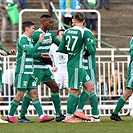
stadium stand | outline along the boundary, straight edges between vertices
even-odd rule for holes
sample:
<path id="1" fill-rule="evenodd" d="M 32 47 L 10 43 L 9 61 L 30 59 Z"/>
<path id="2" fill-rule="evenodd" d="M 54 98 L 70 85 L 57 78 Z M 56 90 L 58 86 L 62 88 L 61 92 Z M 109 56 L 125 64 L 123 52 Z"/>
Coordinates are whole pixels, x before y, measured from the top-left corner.
<path id="1" fill-rule="evenodd" d="M 131 36 L 133 24 L 132 23 L 132 0 L 111 0 L 110 3 L 110 10 L 108 11 L 104 9 L 105 8 L 99 10 L 101 14 L 101 22 L 102 28 L 101 26 L 102 32 L 102 40 L 112 44 L 115 46 L 122 48 L 124 47 L 128 48 L 129 44 L 129 41 Z M 36 0 L 28 0 L 28 7 L 26 8 L 31 9 L 37 9 L 41 8 L 41 6 L 40 1 Z M 15 44 L 12 44 L 10 40 L 10 32 L 7 32 L 8 35 L 9 33 L 8 40 L 9 40 L 8 43 L 5 43 L 5 47 L 9 48 L 10 47 L 15 47 Z M 36 25 L 40 24 L 39 23 L 36 18 L 38 18 L 38 15 L 34 14 L 35 15 L 31 14 L 29 18 L 35 20 Z M 59 9 L 59 2 L 58 0 L 54 0 L 54 2 L 53 2 L 56 8 Z M 57 24 L 54 24 L 53 30 L 57 31 Z M 1 28 L 1 11 L 0 13 L 0 30 Z M 29 19 L 28 13 L 25 17 L 25 19 Z M 48 2 L 46 2 L 46 6 L 48 7 Z M 108 46 L 102 45 L 102 47 L 106 47 Z"/>

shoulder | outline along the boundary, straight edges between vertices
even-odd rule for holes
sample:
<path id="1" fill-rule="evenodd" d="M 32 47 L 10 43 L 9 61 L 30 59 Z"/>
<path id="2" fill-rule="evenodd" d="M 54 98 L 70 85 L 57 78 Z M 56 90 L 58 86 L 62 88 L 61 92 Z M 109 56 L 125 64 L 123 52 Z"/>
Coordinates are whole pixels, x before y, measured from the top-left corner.
<path id="1" fill-rule="evenodd" d="M 19 38 L 19 40 L 27 40 L 28 39 L 25 35 L 21 35 Z"/>
<path id="2" fill-rule="evenodd" d="M 39 30 L 35 30 L 31 38 L 35 41 L 36 40 L 37 41 L 40 36 L 40 34 L 44 33 L 38 29 Z"/>
<path id="3" fill-rule="evenodd" d="M 55 44 L 53 42 L 50 48 L 57 48 L 59 47 Z"/>
<path id="4" fill-rule="evenodd" d="M 22 35 L 21 35 L 17 41 L 17 44 L 20 45 L 21 45 L 28 42 L 28 38 L 26 36 Z"/>
<path id="5" fill-rule="evenodd" d="M 84 34 L 89 36 L 90 37 L 94 38 L 94 35 L 91 30 L 85 27 L 84 30 Z"/>
<path id="6" fill-rule="evenodd" d="M 91 33 L 93 32 L 89 29 L 85 27 L 84 30 Z"/>
<path id="7" fill-rule="evenodd" d="M 133 36 L 130 41 L 130 45 L 133 44 Z"/>
<path id="8" fill-rule="evenodd" d="M 52 36 L 55 36 L 55 33 L 52 31 L 50 30 L 46 33 Z"/>
<path id="9" fill-rule="evenodd" d="M 80 32 L 84 32 L 84 29 L 80 27 L 76 26 L 73 27 L 68 29 L 63 33 L 67 33 L 74 34 Z"/>
<path id="10" fill-rule="evenodd" d="M 39 35 L 38 36 L 43 32 L 41 31 L 38 29 L 39 30 L 35 30 L 33 34 L 33 37 L 35 34 L 35 36 Z"/>

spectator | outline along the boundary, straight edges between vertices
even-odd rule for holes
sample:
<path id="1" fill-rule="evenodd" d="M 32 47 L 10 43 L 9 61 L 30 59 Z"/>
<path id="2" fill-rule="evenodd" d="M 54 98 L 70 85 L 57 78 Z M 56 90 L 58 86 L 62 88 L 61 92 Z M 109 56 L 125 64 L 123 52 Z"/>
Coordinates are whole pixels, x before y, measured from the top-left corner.
<path id="1" fill-rule="evenodd" d="M 11 27 L 12 32 L 11 36 L 12 34 L 12 42 L 16 42 L 16 25 L 11 22 L 9 16 L 7 12 L 10 8 L 11 6 L 15 5 L 17 8 L 19 4 L 18 4 L 17 0 L 0 0 L 0 8 L 2 8 L 2 25 L 1 36 L 1 40 L 2 42 L 6 42 L 6 31 L 8 26 L 8 22 L 11 23 Z"/>
<path id="2" fill-rule="evenodd" d="M 117 69 L 115 69 L 113 74 L 110 78 L 110 99 L 117 99 L 118 98 L 117 95 L 122 94 L 124 89 L 125 89 L 126 84 L 126 80 L 127 79 L 123 78 L 122 74 L 119 73 Z M 111 97 L 114 95 L 116 97 Z"/>
<path id="3" fill-rule="evenodd" d="M 98 83 L 97 81 L 96 88 L 96 92 L 98 96 L 101 96 L 101 100 L 107 100 L 108 98 L 109 92 L 108 88 L 108 84 L 106 83 L 104 78 L 102 74 L 100 77 L 100 81 Z"/>
<path id="4" fill-rule="evenodd" d="M 27 8 L 27 0 L 17 0 L 19 4 L 19 6 L 22 10 L 23 9 Z"/>
<path id="5" fill-rule="evenodd" d="M 12 0 L 12 3 L 8 2 L 8 0 L 1 0 L 0 2 L 0 6 L 2 9 L 2 22 L 1 37 L 1 41 L 4 42 L 6 41 L 6 31 L 8 26 L 8 22 L 12 24 L 11 25 L 12 31 L 12 35 L 11 33 L 12 37 L 12 42 L 16 42 L 16 25 L 11 23 L 8 13 L 7 15 L 7 10 L 9 10 L 10 6 L 16 5 L 14 6 L 18 7 L 19 3 L 18 5 L 17 0 Z"/>
<path id="6" fill-rule="evenodd" d="M 46 9 L 46 7 L 45 0 L 41 0 L 41 3 L 42 9 Z"/>
<path id="7" fill-rule="evenodd" d="M 109 10 L 109 0 L 104 0 L 105 2 L 105 6 L 104 6 L 106 10 Z M 98 8 L 102 8 L 102 4 L 103 0 L 100 0 L 100 7 Z"/>
<path id="8" fill-rule="evenodd" d="M 90 29 L 94 35 L 95 37 L 96 35 L 96 28 L 98 16 L 97 13 L 93 12 L 85 12 L 86 24 L 86 28 Z M 97 10 L 99 8 L 100 4 L 100 0 L 96 0 L 96 2 L 95 6 L 92 6 L 88 4 L 87 0 L 83 0 L 83 5 L 84 7 L 82 8 L 89 9 L 93 9 Z"/>
<path id="9" fill-rule="evenodd" d="M 63 22 L 68 26 L 65 26 L 66 30 L 70 25 L 71 27 L 72 21 L 72 15 L 75 13 L 70 10 L 73 10 L 80 9 L 80 0 L 60 0 L 60 4 L 59 2 L 60 8 L 62 10 L 68 10 L 66 12 L 62 12 L 63 18 Z"/>

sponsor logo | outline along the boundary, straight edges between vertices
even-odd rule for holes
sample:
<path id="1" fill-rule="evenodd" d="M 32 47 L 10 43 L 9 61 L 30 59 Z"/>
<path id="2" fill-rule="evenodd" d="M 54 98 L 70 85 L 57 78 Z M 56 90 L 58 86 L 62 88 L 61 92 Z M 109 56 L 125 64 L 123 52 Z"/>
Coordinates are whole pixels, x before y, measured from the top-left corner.
<path id="1" fill-rule="evenodd" d="M 64 61 L 66 58 L 66 56 L 62 54 L 59 56 L 60 61 Z"/>
<path id="2" fill-rule="evenodd" d="M 33 83 L 32 81 L 32 86 L 36 86 L 37 85 L 35 80 Z"/>
<path id="3" fill-rule="evenodd" d="M 23 81 L 23 86 L 27 86 L 28 82 L 27 81 Z"/>

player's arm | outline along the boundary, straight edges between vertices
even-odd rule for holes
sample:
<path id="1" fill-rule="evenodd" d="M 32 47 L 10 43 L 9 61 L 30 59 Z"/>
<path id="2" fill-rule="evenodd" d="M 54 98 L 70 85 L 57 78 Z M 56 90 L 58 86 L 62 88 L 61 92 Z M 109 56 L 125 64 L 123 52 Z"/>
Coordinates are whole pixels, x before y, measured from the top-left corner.
<path id="1" fill-rule="evenodd" d="M 50 32 L 52 36 L 52 42 L 58 46 L 60 45 L 60 41 L 52 31 L 50 31 Z"/>
<path id="2" fill-rule="evenodd" d="M 24 40 L 21 40 L 19 46 L 20 44 L 21 48 L 29 54 L 32 54 L 36 52 L 38 47 L 40 46 L 41 42 L 37 42 L 35 46 L 31 48 L 28 44 L 28 42 Z"/>
<path id="3" fill-rule="evenodd" d="M 86 46 L 88 53 L 88 55 L 92 55 L 92 54 L 96 53 L 96 44 L 95 39 L 92 33 L 87 31 L 85 31 L 84 34 L 84 43 Z"/>
<path id="4" fill-rule="evenodd" d="M 8 56 L 10 54 L 9 51 L 4 49 L 1 43 L 0 44 L 0 50 L 4 51 Z"/>
<path id="5" fill-rule="evenodd" d="M 41 58 L 41 53 L 34 53 L 33 56 L 34 59 L 36 59 L 40 60 Z"/>
<path id="6" fill-rule="evenodd" d="M 33 39 L 34 45 L 38 42 L 39 38 L 39 34 L 36 33 L 38 32 L 34 32 L 33 36 L 31 38 Z M 36 59 L 40 60 L 41 58 L 41 53 L 34 53 L 33 56 L 34 59 Z"/>
<path id="7" fill-rule="evenodd" d="M 130 55 L 133 59 L 133 49 L 130 49 Z"/>
<path id="8" fill-rule="evenodd" d="M 9 50 L 5 50 L 2 46 L 1 42 L 0 44 L 0 53 L 5 56 L 8 55 L 12 54 L 16 54 L 16 50 L 15 49 L 11 49 L 9 52 Z"/>
<path id="9" fill-rule="evenodd" d="M 57 51 L 57 52 L 66 53 L 67 55 L 67 52 L 68 54 L 66 45 L 65 41 L 66 43 L 65 39 L 65 35 L 63 34 L 61 42 Z"/>
<path id="10" fill-rule="evenodd" d="M 133 57 L 133 36 L 130 41 L 130 49 L 129 52 L 132 59 Z"/>
<path id="11" fill-rule="evenodd" d="M 33 36 L 30 37 L 33 39 L 34 44 L 36 44 L 38 42 L 39 38 L 39 35 L 36 31 L 35 33 L 34 31 Z"/>
<path id="12" fill-rule="evenodd" d="M 52 44 L 50 48 L 49 54 L 51 58 L 52 62 L 52 68 L 51 69 L 54 73 L 57 69 L 55 62 L 57 60 L 55 55 L 58 53 L 56 52 L 58 48 L 55 44 Z"/>
<path id="13" fill-rule="evenodd" d="M 41 36 L 40 34 L 40 37 L 37 43 L 36 43 L 34 47 L 30 47 L 30 46 L 26 44 L 28 44 L 27 40 L 23 39 L 21 40 L 20 44 L 23 50 L 27 52 L 28 54 L 32 54 L 36 52 L 38 48 L 41 44 L 41 42 L 42 42 L 45 35 L 46 34 L 42 34 Z"/>

